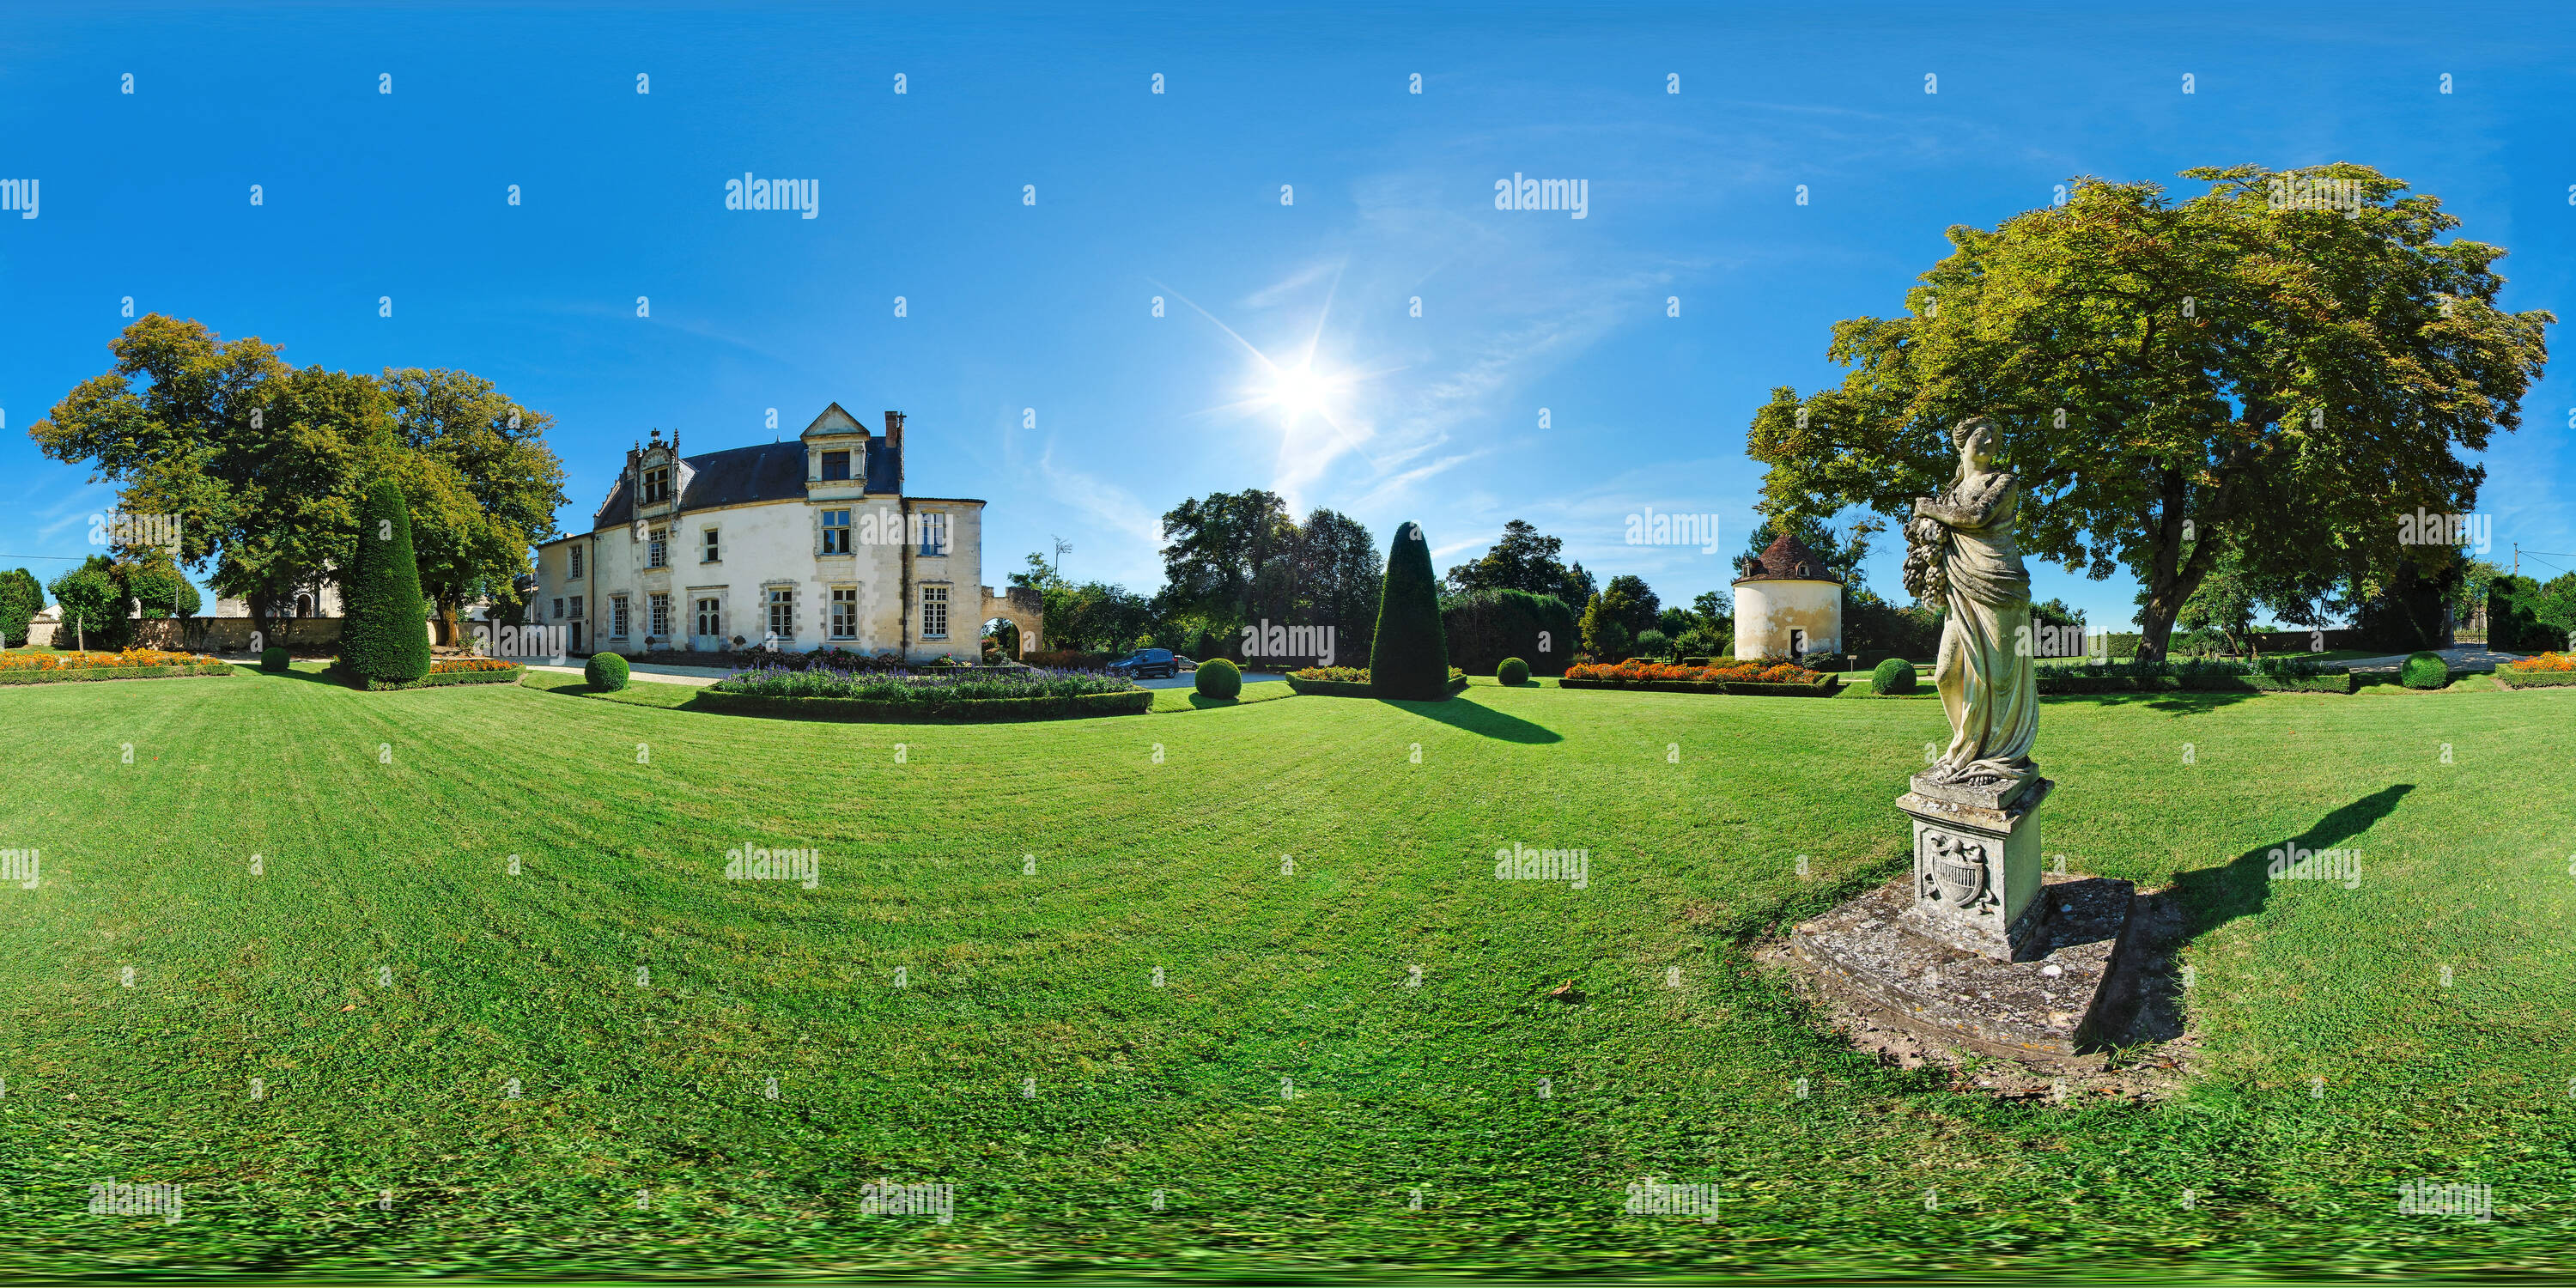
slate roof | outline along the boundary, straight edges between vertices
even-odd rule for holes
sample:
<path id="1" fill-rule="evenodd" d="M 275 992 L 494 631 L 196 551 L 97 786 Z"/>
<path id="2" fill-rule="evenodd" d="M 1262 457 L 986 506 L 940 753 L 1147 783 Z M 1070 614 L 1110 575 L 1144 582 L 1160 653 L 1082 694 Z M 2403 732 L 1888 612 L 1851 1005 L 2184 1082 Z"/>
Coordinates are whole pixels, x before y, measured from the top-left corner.
<path id="1" fill-rule="evenodd" d="M 806 495 L 806 445 L 799 439 L 683 457 L 689 476 L 681 499 L 681 510 L 696 510 L 763 501 L 801 499 Z M 868 494 L 896 494 L 896 455 L 882 435 L 869 439 L 864 477 Z M 594 518 L 594 532 L 626 525 L 633 517 L 632 494 L 622 476 Z"/>
<path id="2" fill-rule="evenodd" d="M 1752 581 L 1775 580 L 1821 581 L 1840 584 L 1840 580 L 1825 565 L 1822 559 L 1791 534 L 1783 532 L 1758 556 L 1746 561 L 1742 576 L 1736 579 L 1736 584 Z"/>

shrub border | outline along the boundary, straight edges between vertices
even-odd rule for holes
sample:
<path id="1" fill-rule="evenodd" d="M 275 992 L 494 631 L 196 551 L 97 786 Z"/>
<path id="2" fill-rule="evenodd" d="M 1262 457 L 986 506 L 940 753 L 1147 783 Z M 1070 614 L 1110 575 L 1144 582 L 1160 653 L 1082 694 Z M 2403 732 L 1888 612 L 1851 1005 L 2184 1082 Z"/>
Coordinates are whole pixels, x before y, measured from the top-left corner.
<path id="1" fill-rule="evenodd" d="M 1370 698 L 1377 697 L 1372 684 L 1354 682 L 1305 680 L 1290 676 L 1286 681 L 1296 694 L 1337 697 Z M 1452 697 L 1468 688 L 1468 678 L 1461 676 L 1450 680 L 1445 693 Z"/>
<path id="2" fill-rule="evenodd" d="M 789 697 L 721 692 L 707 687 L 679 709 L 776 718 L 794 718 L 876 723 L 960 723 L 1035 721 L 1146 713 L 1151 707 L 1155 691 L 1141 688 L 1122 692 L 1036 697 L 902 701 L 825 697 Z"/>
<path id="3" fill-rule="evenodd" d="M 324 673 L 354 689 L 371 692 L 397 691 L 474 684 L 516 683 L 528 673 L 524 664 L 514 664 L 509 670 L 481 670 L 432 673 L 412 682 L 396 682 L 362 679 L 335 666 Z"/>
<path id="4" fill-rule="evenodd" d="M 2499 665 L 2493 673 L 2501 685 L 2510 689 L 2549 687 L 2576 687 L 2576 671 L 2527 672 L 2514 670 L 2511 665 Z"/>
<path id="5" fill-rule="evenodd" d="M 1574 689 L 1599 689 L 1629 691 L 1795 697 L 1833 697 L 1838 691 L 1838 677 L 1829 673 L 1812 682 L 1690 681 L 1650 681 L 1628 682 L 1591 679 L 1560 679 L 1560 687 Z"/>
<path id="6" fill-rule="evenodd" d="M 2356 691 L 2360 677 L 2350 672 L 2301 677 L 2269 675 L 2135 676 L 2047 675 L 2044 670 L 2038 678 L 2037 692 L 2044 696 L 2126 692 L 2301 692 L 2350 694 Z"/>
<path id="7" fill-rule="evenodd" d="M 139 667 L 99 667 L 46 670 L 16 670 L 0 672 L 0 685 L 16 685 L 132 679 L 230 675 L 235 673 L 235 665 L 228 663 L 187 664 Z"/>

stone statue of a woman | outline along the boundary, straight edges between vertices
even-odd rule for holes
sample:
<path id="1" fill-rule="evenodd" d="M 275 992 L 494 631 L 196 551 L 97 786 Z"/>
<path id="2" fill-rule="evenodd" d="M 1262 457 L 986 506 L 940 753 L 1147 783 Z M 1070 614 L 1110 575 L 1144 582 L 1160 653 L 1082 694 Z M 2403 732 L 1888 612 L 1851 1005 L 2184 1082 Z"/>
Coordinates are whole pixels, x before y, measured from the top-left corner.
<path id="1" fill-rule="evenodd" d="M 1909 590 L 1946 613 L 1933 679 L 1954 733 L 1944 756 L 1918 780 L 1992 793 L 1998 803 L 2008 803 L 2039 773 L 2029 757 L 2035 741 L 2038 706 L 2029 638 L 2030 583 L 2013 535 L 2018 493 L 2014 475 L 1995 468 L 2000 442 L 1997 427 L 1983 416 L 1961 421 L 1950 433 L 1960 458 L 1953 484 L 1937 497 L 1917 498 L 1907 532 L 1906 580 Z"/>

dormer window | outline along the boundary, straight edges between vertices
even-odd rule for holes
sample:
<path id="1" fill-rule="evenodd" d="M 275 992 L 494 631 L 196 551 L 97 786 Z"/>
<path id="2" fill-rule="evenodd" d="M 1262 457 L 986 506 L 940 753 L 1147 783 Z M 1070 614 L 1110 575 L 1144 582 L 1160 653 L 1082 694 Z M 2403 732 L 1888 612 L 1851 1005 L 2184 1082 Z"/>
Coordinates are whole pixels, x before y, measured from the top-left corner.
<path id="1" fill-rule="evenodd" d="M 851 478 L 851 453 L 847 450 L 828 450 L 821 453 L 821 479 L 825 481 L 845 481 Z"/>
<path id="2" fill-rule="evenodd" d="M 668 501 L 671 495 L 671 472 L 669 466 L 657 466 L 644 470 L 641 501 L 647 505 Z"/>

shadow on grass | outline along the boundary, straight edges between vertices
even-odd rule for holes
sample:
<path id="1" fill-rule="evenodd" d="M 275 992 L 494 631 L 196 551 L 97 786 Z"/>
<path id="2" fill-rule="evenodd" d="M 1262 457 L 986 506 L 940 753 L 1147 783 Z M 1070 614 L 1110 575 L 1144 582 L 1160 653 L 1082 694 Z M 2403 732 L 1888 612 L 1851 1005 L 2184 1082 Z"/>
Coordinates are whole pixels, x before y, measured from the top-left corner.
<path id="1" fill-rule="evenodd" d="M 294 667 L 282 672 L 267 671 L 254 664 L 234 663 L 241 669 L 257 675 L 298 680 L 323 684 L 336 688 L 347 689 L 353 687 L 332 673 L 328 667 L 313 669 Z"/>
<path id="2" fill-rule="evenodd" d="M 1528 744 L 1556 743 L 1562 741 L 1562 736 L 1554 731 L 1468 700 L 1463 692 L 1447 701 L 1428 702 L 1376 699 L 1379 703 L 1420 715 L 1468 732 L 1500 740 Z"/>
<path id="3" fill-rule="evenodd" d="M 2101 706 L 2139 705 L 2151 710 L 2178 715 L 2199 714 L 2265 696 L 2260 692 L 2178 690 L 2174 691 L 2042 695 L 2043 703 L 2077 703 Z"/>
<path id="4" fill-rule="evenodd" d="M 2171 889 L 2141 899 L 2133 914 L 2144 917 L 2138 1012 L 2130 1030 L 2133 1040 L 2156 1041 L 2180 1036 L 2185 1030 L 2183 994 L 2173 957 L 2184 945 L 2236 919 L 2261 912 L 2269 898 L 2271 857 L 2275 852 L 2336 850 L 2392 813 L 2415 785 L 2396 783 L 2329 812 L 2299 835 L 2251 849 L 2226 864 L 2179 874 Z"/>

